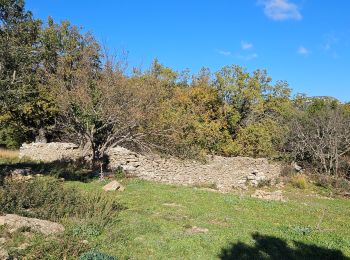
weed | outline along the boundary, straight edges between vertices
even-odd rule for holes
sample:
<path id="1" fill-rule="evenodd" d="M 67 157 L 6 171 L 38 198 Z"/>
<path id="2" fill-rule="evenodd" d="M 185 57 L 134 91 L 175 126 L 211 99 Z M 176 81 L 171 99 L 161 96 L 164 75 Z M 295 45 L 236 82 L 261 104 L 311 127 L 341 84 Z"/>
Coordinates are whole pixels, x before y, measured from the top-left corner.
<path id="1" fill-rule="evenodd" d="M 298 174 L 296 175 L 292 177 L 291 177 L 290 181 L 292 185 L 293 186 L 300 189 L 306 189 L 308 185 L 308 181 L 306 176 L 303 174 Z"/>

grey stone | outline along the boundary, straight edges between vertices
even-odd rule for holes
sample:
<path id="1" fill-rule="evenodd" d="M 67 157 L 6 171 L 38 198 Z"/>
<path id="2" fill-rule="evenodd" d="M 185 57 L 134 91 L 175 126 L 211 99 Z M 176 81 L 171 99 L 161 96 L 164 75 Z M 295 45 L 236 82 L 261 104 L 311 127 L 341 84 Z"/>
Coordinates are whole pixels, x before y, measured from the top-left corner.
<path id="1" fill-rule="evenodd" d="M 12 214 L 8 214 L 4 216 L 0 216 L 0 226 L 5 225 L 8 227 L 10 232 L 15 232 L 18 228 L 28 227 L 32 230 L 39 232 L 45 235 L 49 235 L 59 233 L 63 233 L 64 231 L 64 227 L 60 224 L 53 222 L 45 220 L 42 220 L 34 218 L 29 218 L 16 215 Z"/>
<path id="2" fill-rule="evenodd" d="M 116 190 L 120 191 L 124 191 L 125 188 L 117 181 L 113 180 L 115 181 L 112 181 L 103 187 L 103 190 L 106 191 L 116 191 Z"/>

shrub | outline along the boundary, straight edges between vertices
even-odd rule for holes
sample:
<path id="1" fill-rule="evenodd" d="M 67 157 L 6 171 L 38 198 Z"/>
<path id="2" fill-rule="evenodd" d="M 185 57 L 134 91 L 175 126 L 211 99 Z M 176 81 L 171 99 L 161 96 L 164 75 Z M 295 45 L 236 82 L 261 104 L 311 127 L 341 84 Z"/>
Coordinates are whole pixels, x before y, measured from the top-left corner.
<path id="1" fill-rule="evenodd" d="M 124 170 L 121 166 L 120 166 L 119 165 L 115 172 L 115 178 L 118 179 L 124 179 L 126 176 L 126 174 Z"/>
<path id="2" fill-rule="evenodd" d="M 85 252 L 91 248 L 88 244 L 84 243 L 79 237 L 73 237 L 65 235 L 62 235 L 54 237 L 46 237 L 40 234 L 34 234 L 30 240 L 30 246 L 24 250 L 20 250 L 15 247 L 9 249 L 10 259 L 77 259 L 84 252 Z M 16 232 L 13 236 L 12 241 L 26 241 L 27 237 L 20 233 Z M 17 244 L 18 247 L 21 244 Z"/>
<path id="3" fill-rule="evenodd" d="M 303 174 L 298 174 L 294 176 L 293 176 L 290 181 L 291 181 L 292 186 L 293 186 L 300 189 L 306 189 L 307 187 L 308 182 L 307 177 Z"/>
<path id="4" fill-rule="evenodd" d="M 58 221 L 63 218 L 68 217 L 74 217 L 80 219 L 85 219 L 92 223 L 96 223 L 100 226 L 106 225 L 109 220 L 113 218 L 122 207 L 112 198 L 105 196 L 101 193 L 86 193 L 80 192 L 73 188 L 65 187 L 63 183 L 52 178 L 35 178 L 29 182 L 5 181 L 4 185 L 0 191 L 0 213 L 12 213 L 35 218 L 46 219 L 53 221 Z"/>
<path id="5" fill-rule="evenodd" d="M 283 166 L 281 170 L 281 176 L 284 177 L 288 177 L 294 174 L 295 174 L 295 170 L 291 165 L 287 164 L 283 165 Z"/>
<path id="6" fill-rule="evenodd" d="M 115 260 L 118 259 L 112 256 L 107 255 L 98 251 L 93 250 L 88 252 L 87 252 L 80 256 L 79 259 L 80 260 Z"/>
<path id="7" fill-rule="evenodd" d="M 319 174 L 312 175 L 312 179 L 315 183 L 315 185 L 326 189 L 334 189 L 337 193 L 344 194 L 348 194 L 350 191 L 350 181 L 344 178 L 339 178 L 332 176 L 323 175 Z"/>

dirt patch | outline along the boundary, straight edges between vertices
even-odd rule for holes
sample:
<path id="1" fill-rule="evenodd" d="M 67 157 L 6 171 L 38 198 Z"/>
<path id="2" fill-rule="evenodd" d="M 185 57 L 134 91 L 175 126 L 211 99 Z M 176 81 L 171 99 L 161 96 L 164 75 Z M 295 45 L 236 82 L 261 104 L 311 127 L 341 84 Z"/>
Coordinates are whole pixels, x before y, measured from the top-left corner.
<path id="1" fill-rule="evenodd" d="M 253 196 L 251 197 L 267 200 L 276 201 L 280 201 L 284 202 L 286 201 L 283 196 L 281 190 L 278 190 L 273 192 L 269 192 L 261 190 L 256 190 L 254 194 L 250 196 Z"/>
<path id="2" fill-rule="evenodd" d="M 209 232 L 209 229 L 205 228 L 197 227 L 198 226 L 193 226 L 193 227 L 186 229 L 186 234 L 192 235 L 195 234 L 204 234 Z"/>

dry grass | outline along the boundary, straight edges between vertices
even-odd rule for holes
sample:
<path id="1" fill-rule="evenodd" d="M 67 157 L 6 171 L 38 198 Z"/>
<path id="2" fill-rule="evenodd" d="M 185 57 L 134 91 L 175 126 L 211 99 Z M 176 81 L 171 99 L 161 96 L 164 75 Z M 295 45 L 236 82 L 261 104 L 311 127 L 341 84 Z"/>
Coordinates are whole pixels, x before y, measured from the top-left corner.
<path id="1" fill-rule="evenodd" d="M 18 158 L 19 152 L 18 150 L 12 150 L 4 149 L 0 148 L 0 158 L 13 159 Z"/>
<path id="2" fill-rule="evenodd" d="M 290 180 L 292 185 L 297 188 L 302 189 L 306 189 L 308 185 L 308 180 L 306 175 L 302 174 L 298 174 L 296 175 L 290 178 L 292 179 Z"/>

